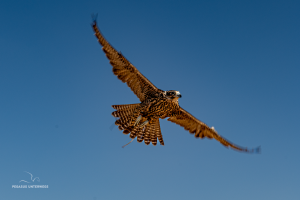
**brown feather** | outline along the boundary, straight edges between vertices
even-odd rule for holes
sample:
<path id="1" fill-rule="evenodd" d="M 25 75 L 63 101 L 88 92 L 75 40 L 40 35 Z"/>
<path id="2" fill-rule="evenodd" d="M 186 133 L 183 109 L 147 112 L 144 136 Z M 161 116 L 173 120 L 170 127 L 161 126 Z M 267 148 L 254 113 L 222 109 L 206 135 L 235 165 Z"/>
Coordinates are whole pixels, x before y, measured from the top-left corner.
<path id="1" fill-rule="evenodd" d="M 163 138 L 161 132 L 159 118 L 156 122 L 156 135 L 161 145 L 165 145 L 164 144 Z"/>
<path id="2" fill-rule="evenodd" d="M 154 125 L 152 124 L 148 124 L 150 125 L 147 125 L 145 130 L 144 137 L 144 141 L 146 145 L 149 145 L 150 143 L 150 134 L 154 127 Z"/>

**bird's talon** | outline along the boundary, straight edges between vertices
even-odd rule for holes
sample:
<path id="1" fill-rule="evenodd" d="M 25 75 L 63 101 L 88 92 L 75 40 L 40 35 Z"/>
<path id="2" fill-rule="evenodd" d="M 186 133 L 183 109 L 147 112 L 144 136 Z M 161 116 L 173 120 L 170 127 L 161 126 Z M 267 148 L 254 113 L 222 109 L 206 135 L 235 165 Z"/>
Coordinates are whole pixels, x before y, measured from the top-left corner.
<path id="1" fill-rule="evenodd" d="M 146 121 L 142 123 L 139 127 L 141 128 L 148 124 L 149 122 L 147 119 Z"/>
<path id="2" fill-rule="evenodd" d="M 143 116 L 139 115 L 135 122 L 134 126 L 136 126 L 138 123 L 139 125 L 139 123 L 142 118 L 142 117 Z"/>

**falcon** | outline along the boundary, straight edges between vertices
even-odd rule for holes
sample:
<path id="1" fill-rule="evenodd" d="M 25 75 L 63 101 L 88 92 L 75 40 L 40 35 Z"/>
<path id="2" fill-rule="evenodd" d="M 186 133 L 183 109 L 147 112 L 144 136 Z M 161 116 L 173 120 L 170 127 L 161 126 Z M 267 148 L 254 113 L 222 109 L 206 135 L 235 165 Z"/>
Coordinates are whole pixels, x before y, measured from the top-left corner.
<path id="1" fill-rule="evenodd" d="M 197 138 L 207 138 L 211 139 L 213 138 L 225 146 L 238 151 L 251 153 L 259 151 L 259 147 L 255 149 L 249 149 L 234 144 L 218 134 L 216 130 L 199 120 L 179 106 L 178 99 L 182 96 L 179 91 L 174 90 L 164 91 L 155 86 L 143 75 L 119 52 L 111 46 L 98 29 L 96 19 L 94 19 L 92 26 L 96 37 L 112 66 L 112 71 L 122 82 L 126 83 L 142 103 L 119 105 L 111 105 L 116 110 L 112 114 L 113 116 L 118 118 L 115 123 L 124 134 L 129 134 L 132 140 L 136 138 L 139 143 L 143 141 L 147 146 L 151 143 L 155 146 L 157 143 L 157 138 L 161 145 L 164 145 L 163 137 L 161 132 L 159 118 L 163 119 L 168 118 L 168 120 L 181 126 L 192 134 Z"/>

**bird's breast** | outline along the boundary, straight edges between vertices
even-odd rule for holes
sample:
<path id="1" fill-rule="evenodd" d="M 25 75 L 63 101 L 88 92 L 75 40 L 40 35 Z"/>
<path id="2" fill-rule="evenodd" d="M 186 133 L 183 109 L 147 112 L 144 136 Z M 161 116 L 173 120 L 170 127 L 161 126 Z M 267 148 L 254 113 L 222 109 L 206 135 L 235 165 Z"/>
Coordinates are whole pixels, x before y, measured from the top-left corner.
<path id="1" fill-rule="evenodd" d="M 173 114 L 173 111 L 178 109 L 179 107 L 178 103 L 172 101 L 164 98 L 160 98 L 162 99 L 156 99 L 156 101 L 152 101 L 147 107 L 147 110 L 144 111 L 145 115 L 150 116 L 148 117 L 153 117 L 157 118 L 165 117 L 171 115 L 172 112 Z"/>

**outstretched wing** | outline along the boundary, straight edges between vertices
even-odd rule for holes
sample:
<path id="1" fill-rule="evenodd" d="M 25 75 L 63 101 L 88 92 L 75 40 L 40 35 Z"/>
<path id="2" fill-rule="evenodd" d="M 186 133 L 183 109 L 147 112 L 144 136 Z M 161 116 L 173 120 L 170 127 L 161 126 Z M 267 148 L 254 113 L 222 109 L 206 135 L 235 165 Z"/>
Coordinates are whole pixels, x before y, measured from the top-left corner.
<path id="1" fill-rule="evenodd" d="M 120 53 L 115 50 L 105 39 L 98 28 L 95 19 L 92 26 L 93 27 L 95 34 L 95 35 L 98 39 L 99 43 L 103 46 L 102 49 L 105 53 L 107 57 L 110 61 L 110 63 L 113 67 L 113 72 L 122 82 L 126 83 L 137 96 L 140 100 L 141 102 L 151 96 L 155 96 L 159 94 L 157 93 L 162 93 L 163 91 L 157 88 L 144 76 Z"/>
<path id="2" fill-rule="evenodd" d="M 179 111 L 175 116 L 171 117 L 167 120 L 173 122 L 183 127 L 191 133 L 194 133 L 196 138 L 202 138 L 206 137 L 211 139 L 213 138 L 220 142 L 222 144 L 227 147 L 230 147 L 236 150 L 246 152 L 252 153 L 255 152 L 259 152 L 259 147 L 255 149 L 248 149 L 234 144 L 224 138 L 217 133 L 214 129 L 209 127 L 204 123 L 197 119 L 189 113 L 183 109 L 181 107 Z"/>

